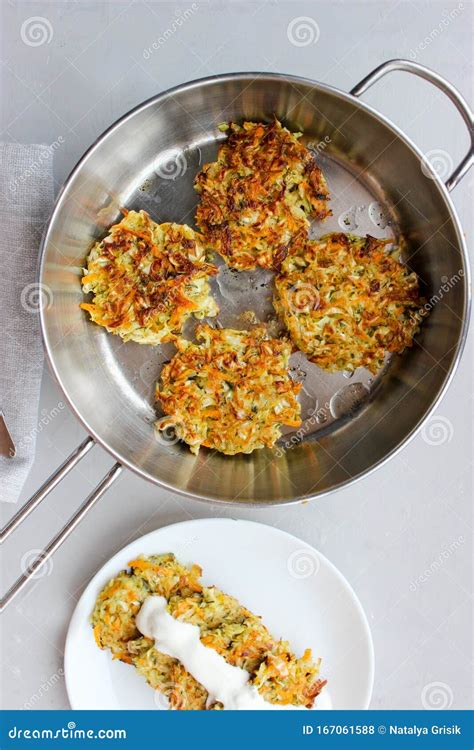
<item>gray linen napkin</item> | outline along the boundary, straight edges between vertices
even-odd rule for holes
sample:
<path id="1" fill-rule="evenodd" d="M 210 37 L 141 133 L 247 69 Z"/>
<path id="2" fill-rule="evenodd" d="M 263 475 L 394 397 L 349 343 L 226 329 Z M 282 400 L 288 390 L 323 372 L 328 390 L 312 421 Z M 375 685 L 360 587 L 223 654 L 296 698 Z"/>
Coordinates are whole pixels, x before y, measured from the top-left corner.
<path id="1" fill-rule="evenodd" d="M 34 459 L 36 436 L 39 431 L 38 411 L 43 359 L 43 352 L 39 327 L 39 308 L 47 301 L 48 291 L 39 287 L 36 277 L 39 245 L 44 227 L 52 206 L 54 194 L 52 162 L 53 152 L 48 146 L 0 143 L 0 300 L 2 328 L 0 338 L 0 410 L 16 449 L 15 457 L 0 456 L 0 497 L 3 502 L 17 502 Z M 0 418 L 0 430 L 5 430 Z"/>

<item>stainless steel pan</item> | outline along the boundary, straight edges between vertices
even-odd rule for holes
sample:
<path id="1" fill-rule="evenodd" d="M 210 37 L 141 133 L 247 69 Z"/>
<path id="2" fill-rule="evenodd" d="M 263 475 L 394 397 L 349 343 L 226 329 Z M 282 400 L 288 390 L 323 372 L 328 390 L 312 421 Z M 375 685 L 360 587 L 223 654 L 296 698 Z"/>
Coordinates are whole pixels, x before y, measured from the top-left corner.
<path id="1" fill-rule="evenodd" d="M 4 606 L 63 541 L 125 466 L 148 480 L 193 498 L 235 503 L 275 504 L 293 502 L 326 494 L 367 474 L 392 456 L 414 435 L 446 390 L 458 362 L 466 334 L 469 300 L 469 271 L 461 228 L 449 194 L 473 163 L 473 147 L 444 184 L 414 144 L 398 128 L 358 98 L 385 74 L 399 69 L 425 78 L 449 96 L 471 131 L 473 118 L 460 94 L 436 74 L 410 61 L 394 60 L 379 67 L 348 93 L 305 79 L 285 75 L 248 73 L 224 75 L 192 82 L 156 96 L 130 112 L 103 134 L 78 163 L 61 191 L 43 241 L 40 276 L 49 303 L 40 313 L 48 361 L 72 409 L 91 435 L 34 496 L 1 533 L 5 539 L 97 441 L 118 461 L 71 521 L 5 597 Z M 334 217 L 322 226 L 314 226 L 316 234 L 342 228 L 405 240 L 407 263 L 419 274 L 431 312 L 413 349 L 393 358 L 373 382 L 365 371 L 357 371 L 352 378 L 324 373 L 296 354 L 293 372 L 304 380 L 303 408 L 306 419 L 303 432 L 283 437 L 278 448 L 230 458 L 203 450 L 197 457 L 181 444 L 156 438 L 152 424 L 155 417 L 152 392 L 160 367 L 171 352 L 125 343 L 91 323 L 79 308 L 81 268 L 91 242 L 118 218 L 120 206 L 147 209 L 158 221 L 192 222 L 197 199 L 191 183 L 200 165 L 214 156 L 220 134 L 216 127 L 221 121 L 270 119 L 275 115 L 293 129 L 304 131 L 304 140 L 315 150 L 329 180 Z M 215 289 L 222 307 L 222 325 L 239 325 L 239 313 L 251 306 L 262 319 L 271 311 L 271 278 L 261 274 L 230 274 L 224 269 Z"/>

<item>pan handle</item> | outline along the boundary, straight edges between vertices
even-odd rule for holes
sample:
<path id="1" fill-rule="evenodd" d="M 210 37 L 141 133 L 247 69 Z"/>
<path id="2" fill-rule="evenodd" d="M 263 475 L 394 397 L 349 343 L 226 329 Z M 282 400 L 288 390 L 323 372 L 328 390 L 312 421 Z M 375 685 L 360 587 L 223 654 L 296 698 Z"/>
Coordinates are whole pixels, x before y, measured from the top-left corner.
<path id="1" fill-rule="evenodd" d="M 18 511 L 4 527 L 0 531 L 0 544 L 2 544 L 42 501 L 80 461 L 89 451 L 93 447 L 95 443 L 92 437 L 88 437 L 78 446 L 58 468 L 43 484 L 35 493 Z"/>
<path id="2" fill-rule="evenodd" d="M 474 163 L 473 125 L 473 115 L 466 101 L 458 91 L 444 78 L 428 68 L 412 61 L 401 59 L 393 59 L 382 64 L 376 68 L 356 85 L 350 92 L 354 96 L 358 97 L 366 91 L 379 80 L 387 74 L 394 71 L 404 71 L 409 72 L 426 80 L 434 85 L 450 98 L 465 121 L 471 136 L 471 146 L 466 155 L 445 183 L 447 190 L 452 191 L 465 175 Z"/>
<path id="3" fill-rule="evenodd" d="M 122 464 L 116 463 L 100 482 L 62 529 L 28 567 L 24 573 L 19 577 L 0 601 L 0 612 L 4 611 L 14 598 L 35 575 L 40 569 L 53 555 L 56 551 L 76 528 L 86 515 L 119 476 L 123 469 Z"/>

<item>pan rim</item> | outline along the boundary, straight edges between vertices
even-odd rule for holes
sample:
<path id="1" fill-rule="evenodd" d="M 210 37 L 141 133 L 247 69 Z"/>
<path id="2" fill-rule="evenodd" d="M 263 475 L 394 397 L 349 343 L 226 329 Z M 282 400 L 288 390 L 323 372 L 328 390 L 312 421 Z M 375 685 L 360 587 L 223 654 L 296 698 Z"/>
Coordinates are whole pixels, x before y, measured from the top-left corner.
<path id="1" fill-rule="evenodd" d="M 471 294 L 470 267 L 466 244 L 458 215 L 447 188 L 438 175 L 434 173 L 432 182 L 437 188 L 447 208 L 456 233 L 463 265 L 463 282 L 465 298 L 461 330 L 456 343 L 452 362 L 441 387 L 426 411 L 409 433 L 389 452 L 373 465 L 356 475 L 348 478 L 328 489 L 293 498 L 279 497 L 272 500 L 258 500 L 254 498 L 224 499 L 220 496 L 200 494 L 181 489 L 150 474 L 114 449 L 90 426 L 70 397 L 54 362 L 54 355 L 49 341 L 44 309 L 40 307 L 40 330 L 47 363 L 71 410 L 79 422 L 93 439 L 99 445 L 117 461 L 135 474 L 157 486 L 191 500 L 227 506 L 268 507 L 305 502 L 330 495 L 372 474 L 400 452 L 417 434 L 443 398 L 455 375 L 464 349 L 470 322 Z M 65 199 L 68 190 L 76 175 L 94 152 L 110 135 L 140 112 L 181 92 L 205 86 L 211 86 L 218 82 L 240 79 L 251 81 L 261 79 L 303 84 L 325 91 L 361 108 L 381 123 L 405 144 L 420 161 L 424 160 L 422 150 L 390 119 L 354 95 L 332 86 L 305 77 L 282 73 L 245 71 L 219 74 L 192 80 L 169 88 L 147 99 L 121 116 L 102 132 L 86 150 L 66 178 L 59 192 L 44 231 L 39 252 L 38 281 L 41 285 L 43 279 L 46 251 L 55 218 Z"/>

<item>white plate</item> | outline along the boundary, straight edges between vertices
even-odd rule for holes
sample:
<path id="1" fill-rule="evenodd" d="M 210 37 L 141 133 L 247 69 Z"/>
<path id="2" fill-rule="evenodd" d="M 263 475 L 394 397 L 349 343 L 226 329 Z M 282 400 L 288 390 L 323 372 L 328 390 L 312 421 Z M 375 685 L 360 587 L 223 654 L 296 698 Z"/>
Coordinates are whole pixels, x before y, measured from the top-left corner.
<path id="1" fill-rule="evenodd" d="M 287 639 L 298 656 L 309 646 L 315 657 L 322 657 L 321 676 L 328 680 L 327 690 L 334 709 L 364 709 L 368 707 L 372 693 L 374 670 L 373 644 L 367 620 L 358 599 L 341 573 L 323 556 L 308 544 L 289 534 L 270 526 L 248 521 L 225 519 L 202 519 L 163 527 L 129 544 L 104 565 L 87 586 L 77 605 L 68 630 L 65 652 L 65 673 L 68 696 L 72 709 L 163 709 L 163 702 L 131 666 L 112 660 L 108 652 L 99 650 L 94 640 L 89 620 L 97 596 L 104 585 L 137 556 L 171 552 L 183 563 L 197 562 L 203 569 L 203 582 L 213 584 L 237 598 L 253 612 L 262 616 L 264 623 L 273 635 Z"/>

